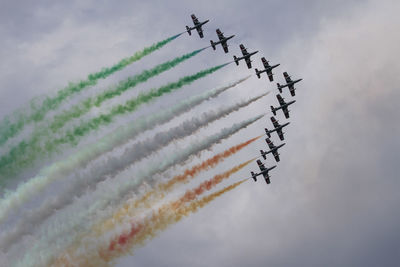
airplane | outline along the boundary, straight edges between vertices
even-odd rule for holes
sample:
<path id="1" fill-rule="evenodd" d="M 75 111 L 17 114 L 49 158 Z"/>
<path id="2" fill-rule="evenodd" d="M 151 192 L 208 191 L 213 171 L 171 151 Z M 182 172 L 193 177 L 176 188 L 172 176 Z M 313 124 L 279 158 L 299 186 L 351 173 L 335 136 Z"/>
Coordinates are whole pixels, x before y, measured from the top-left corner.
<path id="1" fill-rule="evenodd" d="M 264 72 L 266 72 L 270 81 L 272 82 L 273 80 L 273 76 L 272 69 L 273 69 L 279 66 L 280 64 L 273 65 L 269 65 L 269 62 L 264 58 L 266 57 L 262 57 L 261 59 L 264 66 L 264 70 L 260 70 L 260 72 L 256 67 L 255 71 L 258 78 L 262 77 L 259 75 Z"/>
<path id="2" fill-rule="evenodd" d="M 220 41 L 214 42 L 211 39 L 210 41 L 211 45 L 214 50 L 216 50 L 216 45 L 221 44 L 226 54 L 227 52 L 228 54 L 228 48 L 227 41 L 235 36 L 236 35 L 232 35 L 228 37 L 224 37 L 223 32 L 220 31 L 220 29 L 217 29 L 216 32 L 218 36 L 219 40 Z"/>
<path id="3" fill-rule="evenodd" d="M 281 141 L 285 140 L 284 139 L 284 134 L 282 130 L 283 128 L 290 124 L 290 122 L 288 122 L 284 124 L 280 125 L 278 121 L 272 116 L 270 119 L 273 124 L 274 128 L 273 130 L 268 130 L 266 127 L 265 130 L 266 134 L 270 139 L 272 131 L 273 132 L 276 131 Z"/>
<path id="4" fill-rule="evenodd" d="M 203 25 L 210 21 L 208 20 L 207 20 L 203 22 L 199 22 L 195 15 L 193 14 L 192 13 L 191 17 L 194 24 L 194 27 L 192 27 L 186 26 L 187 31 L 190 36 L 191 34 L 191 30 L 192 30 L 196 29 L 201 39 L 202 38 L 204 37 L 202 28 L 202 24 Z"/>
<path id="5" fill-rule="evenodd" d="M 274 115 L 276 116 L 276 111 L 280 109 L 282 109 L 283 112 L 286 118 L 289 118 L 289 113 L 288 106 L 296 102 L 296 100 L 292 100 L 292 101 L 286 103 L 284 100 L 284 98 L 279 94 L 276 95 L 276 96 L 278 100 L 280 105 L 279 107 L 275 107 L 271 106 L 271 110 Z"/>
<path id="6" fill-rule="evenodd" d="M 290 76 L 287 72 L 283 72 L 284 77 L 286 81 L 286 84 L 282 85 L 281 86 L 278 82 L 277 85 L 278 89 L 282 94 L 282 88 L 287 87 L 288 87 L 290 92 L 292 96 L 295 96 L 295 91 L 294 84 L 299 82 L 302 81 L 302 78 L 293 81 Z"/>
<path id="7" fill-rule="evenodd" d="M 253 53 L 248 53 L 246 48 L 245 48 L 243 44 L 240 44 L 240 48 L 243 55 L 244 56 L 237 58 L 239 57 L 233 56 L 236 64 L 237 65 L 239 65 L 239 61 L 243 59 L 244 59 L 249 69 L 252 67 L 250 57 L 258 52 L 259 51 L 251 52 Z"/>
<path id="8" fill-rule="evenodd" d="M 261 172 L 259 173 L 255 173 L 252 171 L 251 170 L 251 175 L 254 181 L 257 181 L 257 176 L 262 175 L 263 175 L 264 178 L 267 184 L 270 184 L 270 177 L 268 173 L 268 172 L 276 167 L 276 165 L 273 166 L 269 168 L 266 168 L 262 162 L 260 161 L 262 160 L 257 160 L 257 163 L 259 167 Z"/>
<path id="9" fill-rule="evenodd" d="M 274 145 L 272 141 L 268 138 L 265 139 L 270 149 L 270 150 L 266 152 L 262 150 L 260 150 L 260 152 L 265 161 L 267 153 L 272 153 L 277 163 L 278 162 L 280 161 L 278 150 L 278 149 L 284 146 L 286 144 L 284 143 L 283 143 L 277 146 Z"/>

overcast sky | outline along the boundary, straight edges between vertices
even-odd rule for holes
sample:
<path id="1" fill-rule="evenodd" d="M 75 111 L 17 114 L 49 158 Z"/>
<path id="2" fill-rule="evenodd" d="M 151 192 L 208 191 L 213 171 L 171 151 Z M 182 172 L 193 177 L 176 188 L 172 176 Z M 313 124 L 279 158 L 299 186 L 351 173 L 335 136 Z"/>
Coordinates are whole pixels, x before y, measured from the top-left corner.
<path id="1" fill-rule="evenodd" d="M 163 61 L 208 45 L 210 39 L 216 40 L 215 28 L 220 28 L 227 35 L 236 34 L 229 47 L 229 54 L 224 54 L 220 46 L 215 52 L 210 48 L 192 59 L 138 87 L 139 91 L 215 65 L 231 61 L 233 55 L 240 55 L 239 44 L 243 43 L 249 51 L 260 50 L 253 60 L 254 67 L 261 68 L 260 57 L 264 56 L 273 63 L 282 63 L 274 72 L 276 81 L 283 83 L 282 71 L 287 71 L 295 78 L 304 78 L 296 87 L 296 103 L 290 107 L 290 125 L 285 129 L 286 145 L 280 151 L 281 161 L 271 173 L 273 182 L 268 186 L 262 181 L 248 182 L 158 235 L 141 248 L 115 262 L 116 266 L 400 266 L 400 187 L 398 162 L 400 153 L 399 89 L 400 5 L 397 1 L 306 1 L 116 1 L 3 1 L 0 7 L 0 118 L 29 103 L 32 98 L 53 95 L 71 81 L 78 81 L 90 73 L 110 65 L 144 47 L 184 30 L 186 25 L 191 25 L 190 14 L 195 13 L 200 20 L 211 19 L 204 27 L 204 40 L 196 35 L 183 35 L 164 48 L 119 72 L 80 95 L 91 95 L 122 79 Z M 176 123 L 205 110 L 211 109 L 270 90 L 269 96 L 249 107 L 212 125 L 197 135 L 202 137 L 232 123 L 269 110 L 269 105 L 277 105 L 275 82 L 269 83 L 266 78 L 259 79 L 241 63 L 238 68 L 233 64 L 177 93 L 170 94 L 150 107 L 139 111 L 143 113 L 156 111 L 185 97 L 226 84 L 249 74 L 254 75 L 245 84 L 181 117 Z M 215 147 L 213 152 L 202 153 L 201 158 L 173 170 L 177 173 L 214 153 L 263 133 L 263 127 L 271 128 L 269 115 Z M 262 138 L 214 169 L 200 176 L 203 180 L 257 155 L 260 149 L 267 149 Z M 251 170 L 257 171 L 257 163 L 252 163 L 223 186 L 247 176 Z M 127 116 L 102 132 L 107 132 L 130 120 Z M 124 101 L 124 96 L 105 104 L 105 108 Z M 94 142 L 100 134 L 93 134 L 83 142 Z M 267 158 L 266 166 L 274 164 L 272 158 Z M 279 122 L 287 121 L 279 111 Z M 272 135 L 272 140 L 279 145 L 278 136 Z M 291 100 L 289 93 L 284 91 L 285 100 Z M 28 128 L 21 135 L 29 136 Z M 101 112 L 95 109 L 89 116 Z"/>

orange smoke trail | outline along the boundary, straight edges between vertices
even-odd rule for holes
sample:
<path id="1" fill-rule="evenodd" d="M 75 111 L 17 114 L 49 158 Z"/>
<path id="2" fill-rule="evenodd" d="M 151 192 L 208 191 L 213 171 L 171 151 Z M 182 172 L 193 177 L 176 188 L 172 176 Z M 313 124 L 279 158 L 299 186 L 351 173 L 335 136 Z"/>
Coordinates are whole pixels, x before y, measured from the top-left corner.
<path id="1" fill-rule="evenodd" d="M 198 200 L 194 200 L 195 198 L 194 193 L 197 188 L 191 191 L 191 193 L 187 193 L 179 200 L 162 207 L 149 218 L 146 222 L 132 223 L 132 229 L 136 229 L 140 226 L 141 231 L 136 232 L 136 235 L 131 235 L 132 240 L 128 240 L 128 235 L 126 234 L 122 235 L 112 241 L 107 251 L 103 251 L 100 254 L 106 262 L 123 255 L 131 251 L 134 245 L 141 246 L 145 243 L 145 241 L 156 236 L 156 234 L 164 230 L 170 225 L 178 222 L 185 217 L 203 207 L 221 195 L 232 190 L 244 182 L 249 179 L 244 179 Z M 122 236 L 123 236 L 123 244 L 119 243 Z M 191 202 L 186 206 L 185 202 Z"/>
<path id="2" fill-rule="evenodd" d="M 157 201 L 162 199 L 166 193 L 171 192 L 177 184 L 186 183 L 191 178 L 193 178 L 201 172 L 209 169 L 215 166 L 228 157 L 236 153 L 248 145 L 262 137 L 262 135 L 250 139 L 232 147 L 216 155 L 189 169 L 185 170 L 183 174 L 177 175 L 167 182 L 158 185 L 155 189 L 148 192 L 139 199 L 131 203 L 127 203 L 115 213 L 110 219 L 95 227 L 95 231 L 100 234 L 114 227 L 116 223 L 121 223 L 126 216 L 133 217 L 138 212 L 137 208 L 141 205 L 147 208 L 151 208 L 152 204 Z"/>
<path id="3" fill-rule="evenodd" d="M 130 250 L 135 245 L 141 246 L 147 240 L 153 237 L 171 224 L 177 222 L 182 219 L 182 216 L 186 216 L 191 212 L 195 212 L 198 208 L 202 207 L 220 195 L 232 189 L 245 181 L 246 179 L 225 188 L 199 200 L 195 201 L 193 200 L 206 191 L 211 189 L 221 182 L 240 170 L 253 160 L 249 160 L 232 168 L 224 173 L 216 175 L 211 179 L 203 182 L 195 188 L 186 192 L 181 198 L 176 201 L 171 202 L 162 206 L 149 217 L 139 221 L 134 221 L 130 223 L 130 229 L 110 241 L 108 245 L 98 244 L 96 251 L 89 251 L 84 255 L 76 255 L 78 248 L 75 246 L 66 251 L 62 256 L 57 259 L 55 265 L 63 266 L 67 265 L 90 266 L 100 266 L 105 264 L 111 260 L 124 254 Z M 119 224 L 114 221 L 114 228 Z M 194 202 L 187 206 L 186 205 L 188 202 Z M 130 208 L 134 208 L 133 204 Z"/>

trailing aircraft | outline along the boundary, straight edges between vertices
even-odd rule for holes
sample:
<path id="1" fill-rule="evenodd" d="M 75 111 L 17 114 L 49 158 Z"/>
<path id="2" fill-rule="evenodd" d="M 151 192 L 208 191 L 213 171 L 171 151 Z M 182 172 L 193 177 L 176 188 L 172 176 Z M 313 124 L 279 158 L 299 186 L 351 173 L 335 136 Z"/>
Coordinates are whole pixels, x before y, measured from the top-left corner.
<path id="1" fill-rule="evenodd" d="M 275 168 L 277 166 L 275 165 L 269 168 L 266 168 L 264 164 L 260 161 L 262 160 L 257 160 L 257 163 L 260 169 L 260 173 L 255 173 L 252 171 L 251 170 L 251 175 L 254 181 L 257 181 L 257 176 L 262 175 L 263 175 L 264 178 L 267 184 L 270 184 L 270 180 L 269 171 Z"/>
<path id="2" fill-rule="evenodd" d="M 302 81 L 302 78 L 296 80 L 292 80 L 290 75 L 286 72 L 283 72 L 284 77 L 286 82 L 286 84 L 282 85 L 281 86 L 278 82 L 277 85 L 278 89 L 282 94 L 282 88 L 287 87 L 288 87 L 290 92 L 292 96 L 295 96 L 295 91 L 294 84 L 299 82 Z"/>
<path id="3" fill-rule="evenodd" d="M 239 65 L 239 61 L 243 59 L 246 63 L 249 69 L 252 67 L 250 58 L 251 56 L 256 54 L 258 51 L 253 52 L 249 53 L 248 53 L 246 48 L 245 48 L 243 44 L 240 44 L 240 48 L 243 55 L 244 56 L 237 58 L 239 57 L 233 56 L 236 64 L 237 65 Z"/>
<path id="4" fill-rule="evenodd" d="M 280 109 L 282 109 L 283 112 L 286 118 L 289 118 L 289 111 L 288 106 L 296 102 L 296 100 L 292 100 L 292 101 L 286 103 L 284 100 L 284 98 L 279 94 L 276 95 L 276 96 L 278 100 L 280 105 L 279 107 L 275 107 L 271 106 L 271 110 L 274 115 L 276 116 L 276 111 Z"/>
<path id="5" fill-rule="evenodd" d="M 220 41 L 214 42 L 211 39 L 210 41 L 211 45 L 214 50 L 216 50 L 216 45 L 221 44 L 225 53 L 228 53 L 228 46 L 227 41 L 235 36 L 236 35 L 232 35 L 228 37 L 224 37 L 223 32 L 220 31 L 220 29 L 217 29 L 216 32 L 218 36 L 219 40 Z"/>
<path id="6" fill-rule="evenodd" d="M 284 124 L 279 124 L 278 120 L 276 120 L 273 116 L 270 118 L 272 123 L 273 123 L 274 129 L 270 130 L 269 131 L 266 127 L 265 130 L 266 134 L 269 138 L 271 137 L 271 133 L 275 131 L 278 135 L 280 139 L 280 140 L 284 140 L 284 134 L 282 130 L 285 127 L 291 123 L 289 122 L 288 122 Z"/>
<path id="7" fill-rule="evenodd" d="M 273 69 L 279 66 L 280 64 L 273 65 L 269 65 L 269 61 L 266 60 L 265 57 L 262 57 L 261 59 L 264 66 L 264 70 L 258 70 L 256 67 L 255 71 L 258 78 L 262 77 L 261 76 L 260 74 L 264 72 L 266 72 L 268 77 L 271 82 L 273 81 L 273 76 L 272 69 Z"/>
<path id="8" fill-rule="evenodd" d="M 265 152 L 266 151 L 260 150 L 261 155 L 264 159 L 265 161 L 267 154 L 272 153 L 277 163 L 278 162 L 280 161 L 278 150 L 278 149 L 284 146 L 286 144 L 284 143 L 283 143 L 277 146 L 274 145 L 272 141 L 268 138 L 265 138 L 266 142 L 268 145 L 270 150 Z"/>

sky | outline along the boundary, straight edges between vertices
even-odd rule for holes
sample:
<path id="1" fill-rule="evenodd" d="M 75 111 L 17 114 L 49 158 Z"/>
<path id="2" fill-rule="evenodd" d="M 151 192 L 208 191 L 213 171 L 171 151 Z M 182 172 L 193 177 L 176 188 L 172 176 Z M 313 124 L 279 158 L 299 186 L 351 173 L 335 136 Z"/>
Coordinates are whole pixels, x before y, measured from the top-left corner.
<path id="1" fill-rule="evenodd" d="M 166 147 L 159 156 L 167 156 L 191 141 L 204 137 L 234 123 L 268 111 L 270 105 L 277 105 L 275 82 L 283 82 L 282 72 L 287 71 L 295 78 L 304 78 L 296 87 L 295 103 L 290 108 L 290 124 L 285 130 L 285 145 L 280 151 L 281 161 L 271 173 L 271 184 L 249 181 L 159 234 L 143 246 L 112 262 L 117 266 L 380 266 L 398 266 L 400 262 L 400 230 L 398 160 L 400 149 L 400 123 L 398 115 L 400 58 L 398 51 L 400 40 L 398 33 L 400 4 L 395 0 L 375 1 L 167 1 L 86 1 L 0 1 L 0 118 L 28 105 L 34 97 L 40 102 L 45 95 L 53 95 L 70 82 L 75 82 L 151 44 L 185 30 L 185 25 L 191 25 L 190 14 L 195 13 L 200 20 L 211 19 L 204 27 L 204 38 L 200 39 L 196 33 L 191 36 L 184 34 L 163 48 L 107 78 L 61 107 L 66 109 L 84 97 L 92 95 L 135 73 L 177 56 L 209 45 L 209 40 L 216 40 L 215 28 L 219 28 L 227 35 L 236 34 L 229 44 L 230 53 L 224 54 L 220 46 L 215 52 L 209 48 L 193 58 L 137 87 L 137 91 L 143 91 L 205 68 L 231 61 L 233 55 L 240 55 L 239 44 L 243 43 L 250 51 L 259 50 L 253 59 L 253 67 L 262 68 L 260 58 L 264 56 L 273 63 L 282 64 L 274 72 L 275 81 L 271 83 L 264 77 L 258 80 L 253 69 L 249 70 L 241 62 L 238 67 L 232 64 L 178 92 L 172 93 L 139 110 L 136 115 L 120 117 L 117 122 L 83 139 L 82 145 L 94 142 L 103 135 L 143 114 L 160 111 L 182 99 L 206 90 L 222 86 L 247 75 L 252 75 L 248 81 L 154 131 L 166 129 L 198 114 L 269 91 L 268 96 L 246 108 L 214 123 L 192 136 Z M 174 174 L 231 146 L 262 134 L 265 127 L 271 127 L 268 115 L 192 160 L 170 170 L 166 176 Z M 200 175 L 199 182 L 258 155 L 260 149 L 267 149 L 262 138 L 213 169 Z M 35 175 L 44 166 L 75 152 L 80 148 L 66 148 L 53 158 L 44 158 L 10 184 L 11 188 Z M 96 115 L 137 92 L 130 92 L 90 111 L 84 118 Z M 249 175 L 257 166 L 255 161 L 222 185 L 227 185 Z M 37 201 L 44 201 L 63 188 L 60 182 L 48 190 Z M 13 142 L 29 135 L 32 129 L 28 127 Z M 18 213 L 3 226 L 10 228 Z M 285 90 L 282 94 L 286 101 L 293 99 Z M 284 116 L 278 111 L 279 122 L 286 122 Z M 150 131 L 139 137 L 145 138 L 155 133 Z M 269 166 L 275 164 L 271 157 L 265 163 Z M 272 135 L 272 140 L 279 145 L 278 136 Z M 0 153 L 6 153 L 8 148 L 2 147 Z"/>

